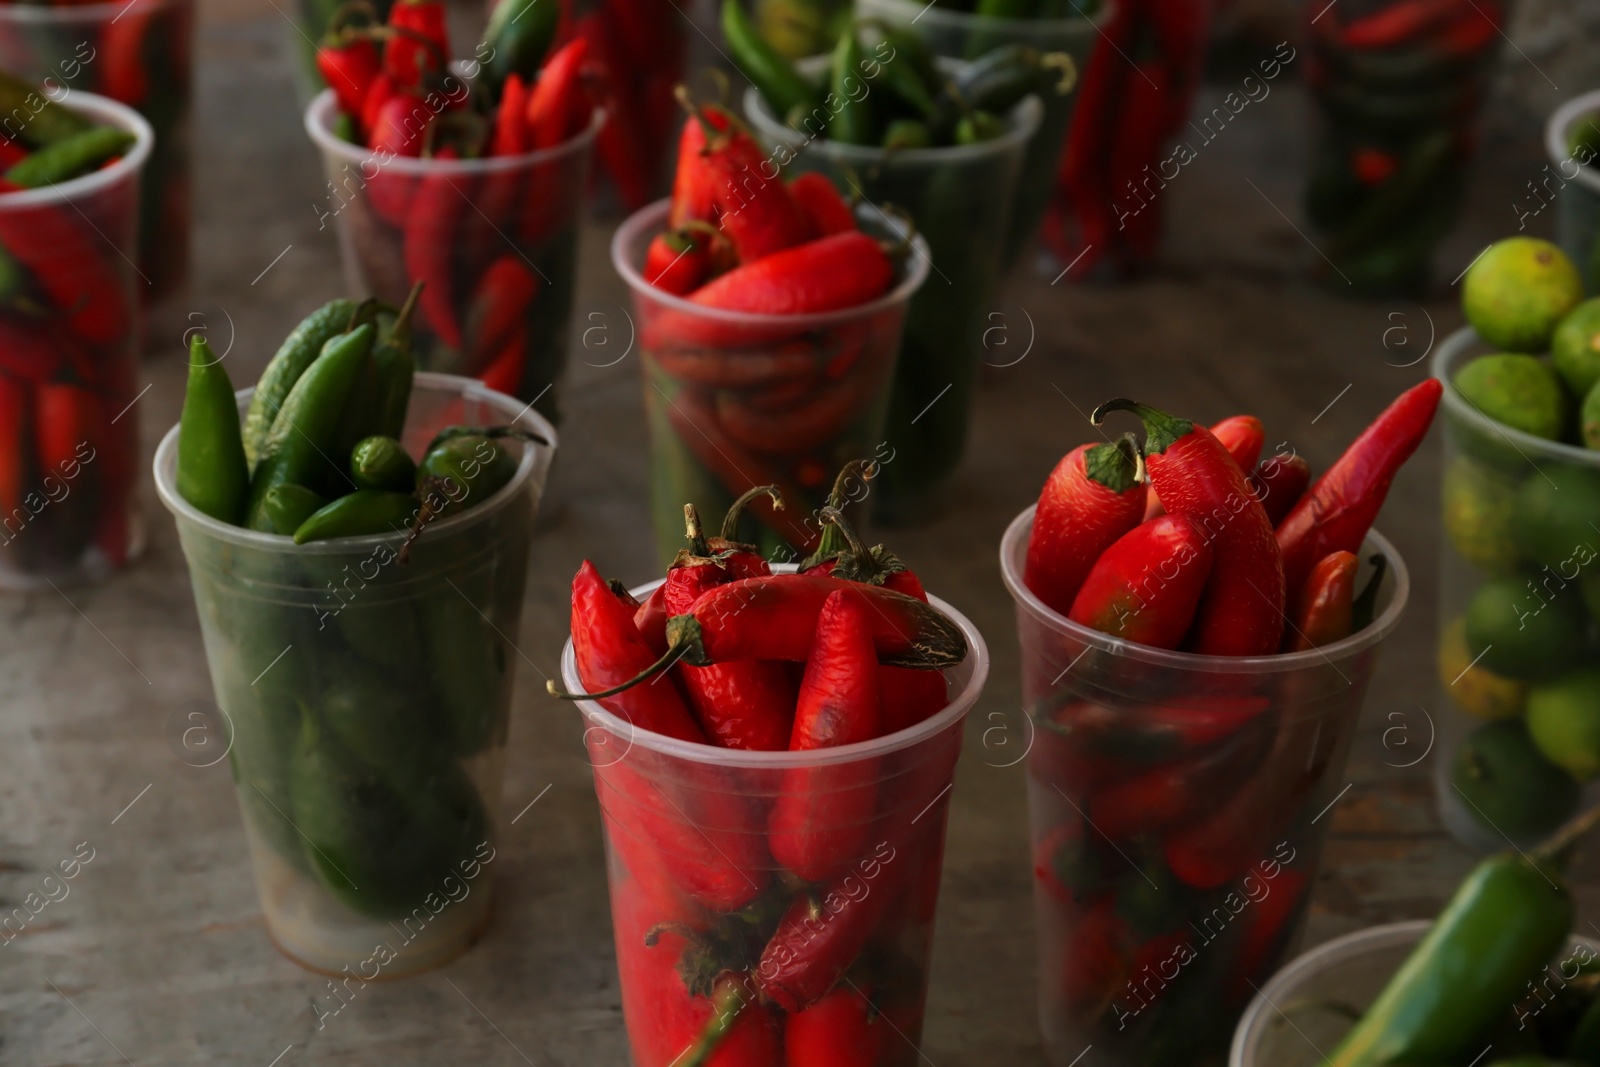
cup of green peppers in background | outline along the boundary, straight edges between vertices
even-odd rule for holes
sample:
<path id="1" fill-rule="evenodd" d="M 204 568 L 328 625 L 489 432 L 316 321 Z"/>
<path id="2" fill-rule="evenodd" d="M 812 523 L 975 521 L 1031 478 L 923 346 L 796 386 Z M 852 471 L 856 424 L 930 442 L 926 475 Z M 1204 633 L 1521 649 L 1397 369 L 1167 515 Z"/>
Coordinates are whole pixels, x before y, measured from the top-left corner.
<path id="1" fill-rule="evenodd" d="M 813 138 L 782 122 L 755 88 L 746 92 L 743 109 L 757 136 L 791 174 L 814 169 L 828 174 L 842 190 L 859 195 L 871 208 L 908 212 L 931 254 L 930 277 L 912 298 L 892 389 L 885 436 L 894 458 L 885 460 L 874 517 L 886 522 L 915 521 L 936 509 L 941 488 L 957 468 L 964 453 L 984 332 L 994 311 L 1002 248 L 1026 148 L 1039 126 L 1042 107 L 1031 94 L 1010 107 L 994 137 L 941 147 L 885 148 L 876 143 L 843 143 L 830 125 L 828 138 Z M 828 57 L 817 57 L 797 65 L 803 76 L 814 78 L 827 69 Z M 941 59 L 940 70 L 957 79 L 968 65 Z"/>
<path id="2" fill-rule="evenodd" d="M 1575 98 L 1554 111 L 1546 126 L 1546 149 L 1557 184 L 1555 193 L 1557 242 L 1583 273 L 1586 291 L 1592 296 L 1600 292 L 1600 91 L 1592 91 Z M 1543 189 L 1548 188 L 1548 179 L 1540 180 L 1541 191 L 1531 195 L 1524 207 L 1536 212 L 1544 208 Z"/>
<path id="3" fill-rule="evenodd" d="M 138 296 L 147 307 L 182 290 L 188 278 L 190 247 L 190 166 L 195 0 L 115 0 L 103 3 L 58 3 L 0 3 L 0 68 L 32 86 L 42 83 L 60 100 L 59 87 L 103 95 L 135 109 L 149 122 L 154 132 L 154 144 L 141 178 L 138 242 Z M 24 101 L 10 98 L 10 85 L 0 89 L 0 117 L 32 110 Z"/>
<path id="4" fill-rule="evenodd" d="M 536 508 L 554 455 L 555 432 L 541 416 L 470 378 L 417 373 L 400 439 L 406 457 L 358 446 L 353 473 L 377 481 L 413 470 L 408 457 L 425 455 L 424 472 L 440 449 L 429 445 L 447 427 L 508 424 L 550 443 L 510 436 L 497 439 L 515 465 L 504 485 L 481 501 L 462 500 L 447 507 L 410 542 L 403 521 L 396 532 L 305 542 L 218 521 L 187 500 L 178 469 L 180 427 L 169 431 L 157 450 L 153 470 L 161 499 L 175 517 L 191 577 L 217 702 L 230 726 L 229 754 L 269 934 L 285 955 L 311 968 L 334 973 L 374 960 L 389 978 L 435 965 L 466 949 L 487 924 L 499 820 L 498 806 L 527 560 Z M 242 420 L 254 390 L 241 390 L 235 404 Z"/>
<path id="5" fill-rule="evenodd" d="M 895 26 L 915 28 L 935 55 L 971 61 L 1005 45 L 1023 45 L 1072 58 L 1071 76 L 1065 72 L 1053 90 L 1039 93 L 1042 111 L 1038 130 L 1028 142 L 1002 255 L 1002 267 L 1010 270 L 1029 249 L 1053 194 L 1069 128 L 1080 98 L 1074 87 L 1110 10 L 1110 0 L 1046 0 L 1040 3 L 1016 3 L 1011 0 L 982 0 L 972 12 L 927 5 L 913 0 L 856 0 L 855 13 L 860 19 L 880 19 Z M 985 13 L 1003 10 L 1008 13 L 1002 16 Z"/>

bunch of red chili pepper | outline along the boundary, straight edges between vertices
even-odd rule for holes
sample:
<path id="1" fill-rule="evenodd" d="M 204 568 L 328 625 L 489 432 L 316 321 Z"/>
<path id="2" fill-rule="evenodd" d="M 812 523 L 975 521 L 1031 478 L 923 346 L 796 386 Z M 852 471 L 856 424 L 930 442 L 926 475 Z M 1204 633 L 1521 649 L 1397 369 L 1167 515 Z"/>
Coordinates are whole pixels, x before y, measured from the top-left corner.
<path id="1" fill-rule="evenodd" d="M 894 751 L 839 761 L 797 759 L 777 768 L 719 761 L 711 749 L 806 752 L 862 743 L 916 726 L 948 706 L 943 670 L 960 664 L 968 648 L 959 628 L 930 604 L 918 578 L 880 546 L 867 550 L 832 506 L 820 512 L 828 528 L 819 551 L 795 572 L 775 573 L 752 546 L 703 535 L 692 506 L 685 508 L 690 543 L 643 604 L 584 563 L 573 583 L 572 646 L 579 680 L 633 732 L 596 747 L 596 781 L 613 857 L 612 894 L 625 1011 L 635 1062 L 645 1067 L 712 1062 L 750 1064 L 900 1063 L 914 1061 L 943 834 L 941 812 L 923 818 L 949 785 L 960 731 L 941 731 Z M 641 731 L 709 747 L 703 759 L 664 758 Z M 867 471 L 858 463 L 840 475 L 835 502 Z M 735 527 L 742 499 L 723 522 L 725 534 Z"/>
<path id="2" fill-rule="evenodd" d="M 7 76 L 0 75 L 0 103 L 15 101 L 0 137 L 0 570 L 15 572 L 20 582 L 39 575 L 70 576 L 77 566 L 120 567 L 130 550 L 131 495 L 137 436 L 136 417 L 121 418 L 134 398 L 136 311 L 129 261 L 135 214 L 131 179 L 92 191 L 76 188 L 74 180 L 116 163 L 133 144 L 132 133 L 97 124 Z M 25 206 L 6 202 L 30 189 L 54 190 L 55 198 Z"/>
<path id="3" fill-rule="evenodd" d="M 341 9 L 317 55 L 318 66 L 338 101 L 338 134 L 373 151 L 356 176 L 352 166 L 332 186 L 356 185 L 356 204 L 340 204 L 373 216 L 350 224 L 350 235 L 369 288 L 395 304 L 419 281 L 425 285 L 416 323 L 421 361 L 429 369 L 473 374 L 505 393 L 540 393 L 555 379 L 560 367 L 535 366 L 529 353 L 559 352 L 570 305 L 576 226 L 585 163 L 582 152 L 480 170 L 447 167 L 419 170 L 394 159 L 453 161 L 511 159 L 572 144 L 593 123 L 599 72 L 586 37 L 570 38 L 559 4 L 534 0 L 501 0 L 474 55 L 477 74 L 469 81 L 450 69 L 444 4 L 435 0 L 397 0 L 384 25 L 370 21 L 366 5 L 357 0 Z"/>
<path id="4" fill-rule="evenodd" d="M 1080 446 L 1059 462 L 1041 494 L 1027 551 L 1024 583 L 1053 610 L 1080 624 L 1144 645 L 1212 656 L 1214 669 L 1185 671 L 1140 665 L 1121 655 L 1091 656 L 1074 637 L 1037 656 L 1024 681 L 1038 731 L 1029 764 L 1041 802 L 1035 814 L 1035 874 L 1044 935 L 1046 997 L 1066 1029 L 1132 1063 L 1184 1063 L 1227 1038 L 1237 1012 L 1275 964 L 1294 929 L 1314 867 L 1316 828 L 1305 821 L 1326 803 L 1326 774 L 1359 710 L 1360 689 L 1323 655 L 1308 667 L 1230 672 L 1223 658 L 1327 648 L 1367 626 L 1375 613 L 1384 565 L 1357 594 L 1358 553 L 1397 471 L 1423 440 L 1439 404 L 1441 384 L 1431 378 L 1404 393 L 1314 483 L 1306 460 L 1284 449 L 1262 461 L 1264 431 L 1258 418 L 1237 415 L 1208 428 L 1129 401 L 1110 401 L 1094 414 L 1131 410 L 1143 420 L 1146 440 Z"/>

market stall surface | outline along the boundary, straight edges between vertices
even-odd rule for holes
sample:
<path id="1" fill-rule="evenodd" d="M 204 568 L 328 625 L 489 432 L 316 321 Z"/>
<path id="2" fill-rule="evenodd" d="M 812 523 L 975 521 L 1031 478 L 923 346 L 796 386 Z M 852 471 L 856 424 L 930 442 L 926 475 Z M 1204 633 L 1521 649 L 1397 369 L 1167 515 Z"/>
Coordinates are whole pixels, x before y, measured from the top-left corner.
<path id="1" fill-rule="evenodd" d="M 509 831 L 495 861 L 498 901 L 487 936 L 460 960 L 413 979 L 351 986 L 334 1014 L 327 981 L 280 957 L 267 940 L 225 762 L 199 768 L 182 734 L 212 695 L 184 563 L 170 518 L 142 486 L 148 545 L 139 566 L 105 586 L 0 598 L 0 902 L 9 911 L 63 861 L 92 856 L 16 938 L 0 942 L 0 1064 L 621 1064 L 627 1061 L 606 898 L 599 820 L 576 712 L 544 695 L 566 634 L 568 581 L 583 557 L 631 584 L 655 576 L 647 518 L 641 392 L 625 292 L 608 267 L 611 218 L 587 229 L 559 456 L 535 545 L 522 632 L 503 812 Z M 1201 150 L 1161 195 L 1173 223 L 1164 264 L 1141 282 L 1117 287 L 1073 287 L 1031 274 L 1012 282 L 984 334 L 986 369 L 969 456 L 941 517 L 918 528 L 878 532 L 986 634 L 995 660 L 989 687 L 970 722 L 954 795 L 923 1055 L 931 1066 L 1039 1063 L 1024 766 L 1028 732 L 1019 704 L 1012 607 L 999 579 L 998 538 L 1062 453 L 1092 434 L 1084 416 L 1099 401 L 1122 394 L 1208 421 L 1247 411 L 1265 419 L 1270 449 L 1285 440 L 1321 468 L 1396 394 L 1425 375 L 1430 345 L 1461 322 L 1448 282 L 1488 240 L 1516 231 L 1519 191 L 1541 168 L 1536 131 L 1491 122 L 1466 221 L 1440 253 L 1441 291 L 1430 300 L 1353 302 L 1304 279 L 1320 257 L 1297 226 L 1307 105 L 1288 77 Z M 138 408 L 146 460 L 182 402 L 184 329 L 205 328 L 238 384 L 249 383 L 295 320 L 341 290 L 336 243 L 317 161 L 303 134 L 290 77 L 286 22 L 276 3 L 218 2 L 202 8 L 197 130 L 195 286 L 152 335 Z M 1374 923 L 1431 915 L 1473 858 L 1442 833 L 1433 806 L 1434 640 L 1437 440 L 1403 471 L 1379 524 L 1404 553 L 1414 580 L 1411 608 L 1384 651 L 1330 826 L 1305 944 Z M 1592 856 L 1577 871 L 1588 917 L 1600 902 Z M 1208 98 L 1228 91 L 1227 69 L 1214 72 Z M 1530 219 L 1531 232 L 1548 233 L 1554 211 Z"/>

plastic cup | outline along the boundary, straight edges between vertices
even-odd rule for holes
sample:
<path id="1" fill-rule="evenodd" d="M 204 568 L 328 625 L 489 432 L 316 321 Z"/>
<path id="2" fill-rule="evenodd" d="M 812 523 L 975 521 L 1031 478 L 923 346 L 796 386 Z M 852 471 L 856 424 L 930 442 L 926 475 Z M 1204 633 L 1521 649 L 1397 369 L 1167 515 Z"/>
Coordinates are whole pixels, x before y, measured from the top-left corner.
<path id="1" fill-rule="evenodd" d="M 190 148 L 195 8 L 192 0 L 120 0 L 82 5 L 0 3 L 0 69 L 31 83 L 64 88 L 106 96 L 139 111 L 154 131 L 154 143 L 142 176 L 137 223 L 137 293 L 146 307 L 183 290 L 188 278 L 190 246 Z"/>
<path id="2" fill-rule="evenodd" d="M 878 18 L 896 26 L 914 26 L 935 55 L 972 61 L 999 47 L 1022 44 L 1047 53 L 1063 53 L 1072 58 L 1074 69 L 1066 91 L 1041 94 L 1042 111 L 1038 130 L 1028 142 L 1002 255 L 1002 266 L 1009 270 L 1031 246 L 1053 194 L 1069 128 L 1079 99 L 1075 84 L 1086 65 L 1095 42 L 1111 13 L 1111 3 L 1102 4 L 1094 16 L 1047 19 L 1018 19 L 985 17 L 909 0 L 855 0 L 857 18 Z"/>
<path id="3" fill-rule="evenodd" d="M 1229 1059 L 1230 1067 L 1316 1067 L 1327 1062 L 1324 1053 L 1332 1050 L 1353 1024 L 1345 1007 L 1364 1012 L 1375 1001 L 1387 982 L 1431 927 L 1430 920 L 1416 920 L 1362 929 L 1325 943 L 1301 955 L 1271 978 L 1253 999 L 1235 1031 Z M 1600 957 L 1600 943 L 1574 934 L 1555 965 L 1563 974 Z"/>
<path id="4" fill-rule="evenodd" d="M 682 1056 L 711 1013 L 708 1001 L 686 994 L 677 966 L 686 951 L 714 943 L 711 958 L 732 968 L 732 982 L 750 999 L 769 982 L 799 994 L 802 1004 L 826 993 L 838 1009 L 861 1012 L 874 1047 L 853 1051 L 862 1061 L 893 1067 L 920 1062 L 919 1045 L 944 842 L 947 804 L 966 716 L 980 696 L 989 669 L 987 647 L 971 623 L 936 597 L 930 601 L 959 625 L 970 647 L 966 661 L 945 673 L 951 703 L 919 725 L 870 742 L 807 752 L 738 751 L 684 742 L 634 728 L 593 702 L 579 701 L 605 833 L 610 893 L 624 1014 L 635 1067 L 668 1067 Z M 859 840 L 858 857 L 825 882 L 808 885 L 782 870 L 767 849 L 767 813 L 785 797 L 833 793 L 834 821 L 815 825 Z M 782 1047 L 775 1030 L 785 1010 L 752 1004 L 726 1043 L 750 1049 Z M 568 690 L 582 691 L 570 640 L 561 661 Z M 808 910 L 812 917 L 798 928 L 782 919 Z M 779 1062 L 776 1051 L 749 1062 Z M 643 600 L 659 583 L 634 590 Z"/>
<path id="5" fill-rule="evenodd" d="M 95 121 L 132 131 L 137 142 L 117 163 L 57 186 L 0 194 L 0 249 L 38 295 L 43 315 L 0 309 L 0 589 L 22 590 L 103 579 L 138 556 L 144 540 L 134 491 L 138 452 L 137 375 L 140 310 L 134 260 L 141 174 L 152 154 L 152 128 L 134 110 L 103 97 L 72 91 L 63 103 Z"/>
<path id="6" fill-rule="evenodd" d="M 1064 1066 L 1083 1053 L 1083 1065 L 1199 1063 L 1222 1053 L 1240 1011 L 1296 938 L 1328 824 L 1322 817 L 1343 787 L 1341 774 L 1381 641 L 1399 623 L 1410 583 L 1404 563 L 1386 539 L 1371 533 L 1361 555 L 1387 558 L 1376 617 L 1359 633 L 1320 649 L 1266 657 L 1220 657 L 1153 649 L 1080 626 L 1045 606 L 1021 581 L 1034 508 L 1013 520 L 1000 546 L 1002 573 L 1016 603 L 1024 701 L 1035 734 L 1028 761 L 1041 1025 L 1050 1062 Z"/>
<path id="7" fill-rule="evenodd" d="M 1400 40 L 1350 48 L 1346 31 L 1403 4 L 1406 0 L 1380 0 L 1364 7 L 1335 8 L 1325 20 L 1309 7 L 1307 79 L 1322 122 L 1306 191 L 1306 212 L 1323 256 L 1317 263 L 1325 280 L 1338 291 L 1361 295 L 1419 294 L 1429 283 L 1433 251 L 1458 218 L 1477 140 L 1476 121 L 1487 94 L 1502 33 L 1496 20 L 1506 5 L 1464 5 L 1456 16 L 1410 31 Z"/>
<path id="8" fill-rule="evenodd" d="M 427 528 L 411 546 L 409 563 L 397 558 L 404 534 L 343 538 L 295 546 L 288 537 L 255 532 L 209 519 L 179 497 L 175 487 L 178 428 L 169 431 L 156 452 L 153 471 L 161 499 L 174 516 L 186 557 L 269 937 L 294 962 L 321 972 L 396 977 L 439 964 L 469 947 L 488 922 L 500 814 L 498 809 L 528 552 L 534 518 L 557 440 L 550 424 L 515 400 L 463 377 L 417 374 L 403 440 L 415 458 L 446 425 L 513 423 L 545 437 L 552 445 L 522 444 L 516 476 L 492 498 Z M 238 393 L 241 414 L 252 390 Z"/>
<path id="9" fill-rule="evenodd" d="M 605 115 L 598 109 L 586 131 L 548 150 L 466 161 L 395 157 L 343 140 L 333 130 L 339 112 L 331 90 L 319 94 L 306 111 L 305 128 L 323 155 L 327 181 L 321 223 L 337 225 L 347 285 L 352 292 L 400 305 L 418 279 L 426 283 L 414 325 L 419 366 L 431 371 L 472 376 L 534 405 L 547 418 L 559 422 L 558 383 L 566 363 L 567 333 L 574 299 L 578 232 L 592 149 Z"/>
<path id="10" fill-rule="evenodd" d="M 931 255 L 929 282 L 912 298 L 899 367 L 893 385 L 875 514 L 888 521 L 911 521 L 928 516 L 938 505 L 939 492 L 963 457 L 985 330 L 993 325 L 1002 248 L 1026 148 L 1040 123 L 1041 105 L 1031 96 L 1009 113 L 1007 134 L 981 144 L 889 152 L 880 148 L 807 138 L 777 119 L 753 88 L 745 96 L 744 113 L 782 167 L 827 172 L 843 190 L 859 190 L 875 214 L 892 205 L 910 214 Z M 826 56 L 800 66 L 809 73 L 826 64 Z M 960 70 L 960 64 L 942 60 L 946 70 Z"/>
<path id="11" fill-rule="evenodd" d="M 1498 351 L 1466 327 L 1450 335 L 1435 352 L 1432 371 L 1443 384 L 1442 543 L 1439 559 L 1438 715 L 1435 785 L 1443 822 L 1457 839 L 1481 852 L 1542 840 L 1581 800 L 1576 761 L 1595 760 L 1597 739 L 1568 732 L 1584 718 L 1600 715 L 1593 689 L 1566 696 L 1574 682 L 1595 674 L 1594 646 L 1585 639 L 1600 619 L 1600 531 L 1600 452 L 1535 437 L 1489 419 L 1455 389 L 1452 379 L 1473 358 Z"/>
<path id="12" fill-rule="evenodd" d="M 1600 159 L 1576 159 L 1568 147 L 1570 134 L 1579 123 L 1586 120 L 1600 126 L 1600 91 L 1592 91 L 1568 101 L 1554 112 L 1546 126 L 1546 150 L 1559 183 L 1555 193 L 1557 208 L 1556 225 L 1557 241 L 1583 272 L 1586 290 L 1591 296 L 1600 291 L 1600 216 Z"/>
<path id="13" fill-rule="evenodd" d="M 711 533 L 732 501 L 754 486 L 776 484 L 783 490 L 787 507 L 776 512 L 763 500 L 748 509 L 741 535 L 771 553 L 812 547 L 820 526 L 811 516 L 824 502 L 838 469 L 852 459 L 884 457 L 882 427 L 908 303 L 928 275 L 926 244 L 914 240 L 896 288 L 868 305 L 815 315 L 764 315 L 705 308 L 650 285 L 640 272 L 650 240 L 665 228 L 669 203 L 662 200 L 632 215 L 618 230 L 612 242 L 613 265 L 633 291 L 634 327 L 645 378 L 645 406 L 649 422 L 652 510 L 659 555 L 667 562 L 685 543 L 684 504 L 693 503 Z M 887 239 L 900 236 L 886 221 L 863 212 L 861 226 Z"/>

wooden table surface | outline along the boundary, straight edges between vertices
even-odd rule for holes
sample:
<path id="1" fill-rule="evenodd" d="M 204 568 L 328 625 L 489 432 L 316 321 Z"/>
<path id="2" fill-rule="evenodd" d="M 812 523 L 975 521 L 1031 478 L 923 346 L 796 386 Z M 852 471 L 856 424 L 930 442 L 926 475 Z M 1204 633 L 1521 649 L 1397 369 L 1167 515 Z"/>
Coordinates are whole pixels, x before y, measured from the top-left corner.
<path id="1" fill-rule="evenodd" d="M 144 479 L 145 554 L 134 569 L 102 587 L 0 599 L 0 911 L 10 911 L 84 841 L 95 857 L 18 939 L 0 946 L 0 1065 L 625 1064 L 597 812 L 575 713 L 543 695 L 565 637 L 568 580 L 584 556 L 631 584 L 651 577 L 640 384 L 628 344 L 626 297 L 606 258 L 612 219 L 597 219 L 585 233 L 563 438 L 527 590 L 503 809 L 518 818 L 500 852 L 495 920 L 483 942 L 442 970 L 366 988 L 320 1031 L 310 1002 L 325 986 L 268 945 L 226 765 L 195 769 L 176 758 L 172 725 L 211 691 L 186 572 L 172 523 Z M 1298 221 L 1309 113 L 1291 67 L 1265 100 L 1251 105 L 1164 192 L 1171 234 L 1162 267 L 1137 284 L 1075 288 L 1028 274 L 1013 280 L 998 303 L 969 456 L 940 519 L 892 534 L 895 548 L 987 635 L 994 671 L 969 726 L 954 795 L 923 1054 L 932 1067 L 1043 1062 L 1034 1015 L 1034 955 L 1016 638 L 997 562 L 998 537 L 1063 452 L 1091 435 L 1084 415 L 1098 400 L 1125 394 L 1208 421 L 1245 410 L 1263 416 L 1269 432 L 1325 466 L 1391 397 L 1426 374 L 1423 353 L 1461 320 L 1449 282 L 1488 240 L 1515 231 L 1518 195 L 1542 166 L 1535 130 L 1489 124 L 1466 219 L 1441 251 L 1436 299 L 1355 302 L 1305 280 L 1317 256 Z M 318 227 L 321 169 L 303 133 L 290 77 L 286 0 L 205 0 L 199 39 L 193 291 L 152 336 L 138 409 L 146 460 L 182 402 L 182 329 L 203 324 L 219 346 L 234 339 L 228 366 L 236 382 L 250 382 L 292 323 L 341 289 L 334 232 Z M 1337 804 L 1305 941 L 1308 945 L 1365 925 L 1432 914 L 1473 858 L 1441 832 L 1431 793 L 1430 721 L 1441 712 L 1433 681 L 1437 435 L 1399 477 L 1380 523 L 1412 568 L 1413 601 L 1383 655 Z M 1593 859 L 1580 865 L 1586 918 L 1597 915 Z M 1206 95 L 1217 99 L 1244 75 L 1216 68 Z M 1530 231 L 1549 233 L 1552 210 L 1531 220 Z"/>

